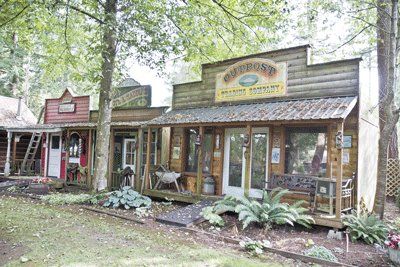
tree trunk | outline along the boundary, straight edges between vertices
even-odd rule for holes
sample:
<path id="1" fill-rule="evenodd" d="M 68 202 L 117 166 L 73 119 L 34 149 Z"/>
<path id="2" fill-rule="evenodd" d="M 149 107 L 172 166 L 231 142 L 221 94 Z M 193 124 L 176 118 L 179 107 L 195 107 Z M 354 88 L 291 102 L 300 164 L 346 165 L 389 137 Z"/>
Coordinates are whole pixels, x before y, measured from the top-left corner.
<path id="1" fill-rule="evenodd" d="M 18 75 L 19 74 L 14 71 L 18 68 L 13 67 L 15 68 L 12 68 L 12 74 L 9 86 L 11 94 L 14 96 L 17 96 L 18 92 L 17 88 L 19 79 Z M 15 31 L 12 35 L 12 47 L 10 53 L 11 59 L 14 66 L 16 65 L 16 59 L 15 55 L 17 47 L 18 41 L 18 36 L 16 32 Z"/>
<path id="2" fill-rule="evenodd" d="M 117 0 L 107 0 L 105 6 L 105 16 L 103 28 L 103 43 L 102 56 L 103 60 L 102 67 L 102 74 L 99 101 L 99 112 L 96 141 L 95 157 L 95 168 L 93 186 L 93 190 L 99 191 L 106 189 L 107 185 L 110 135 L 110 128 L 112 105 L 111 99 L 112 93 L 112 84 L 116 53 L 116 30 L 117 20 L 116 16 L 117 12 Z"/>
<path id="3" fill-rule="evenodd" d="M 389 152 L 388 157 L 391 158 L 397 159 L 399 158 L 398 141 L 397 127 L 395 127 L 393 131 L 391 140 L 389 146 Z"/>
<path id="4" fill-rule="evenodd" d="M 388 150 L 391 139 L 399 117 L 399 112 L 394 102 L 394 90 L 396 87 L 396 70 L 397 56 L 398 14 L 398 0 L 379 0 L 377 11 L 377 26 L 378 39 L 377 43 L 378 59 L 379 90 L 380 96 L 380 133 L 378 157 L 378 170 L 377 185 L 375 197 L 374 210 L 381 218 L 383 217 L 386 198 L 386 184 L 387 172 Z"/>

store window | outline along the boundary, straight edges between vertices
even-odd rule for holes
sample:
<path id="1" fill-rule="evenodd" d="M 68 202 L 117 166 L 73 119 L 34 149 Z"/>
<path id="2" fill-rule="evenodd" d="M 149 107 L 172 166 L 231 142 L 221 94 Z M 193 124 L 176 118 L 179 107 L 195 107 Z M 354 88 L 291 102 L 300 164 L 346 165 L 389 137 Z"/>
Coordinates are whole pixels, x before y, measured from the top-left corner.
<path id="1" fill-rule="evenodd" d="M 211 128 L 206 130 L 203 138 L 199 137 L 199 129 L 189 129 L 186 133 L 187 143 L 186 141 L 187 146 L 186 153 L 186 167 L 185 172 L 197 172 L 198 160 L 199 149 L 200 145 L 198 142 L 204 142 L 203 161 L 203 173 L 211 173 L 212 155 L 212 145 L 213 147 L 212 137 L 213 137 Z"/>
<path id="2" fill-rule="evenodd" d="M 318 176 L 326 176 L 327 148 L 327 133 L 326 128 L 287 128 L 285 154 L 285 173 L 290 174 L 304 174 Z"/>
<path id="3" fill-rule="evenodd" d="M 69 148 L 69 157 L 74 158 L 79 158 L 80 156 L 80 141 L 81 143 L 80 137 L 77 133 L 73 133 L 70 137 Z"/>

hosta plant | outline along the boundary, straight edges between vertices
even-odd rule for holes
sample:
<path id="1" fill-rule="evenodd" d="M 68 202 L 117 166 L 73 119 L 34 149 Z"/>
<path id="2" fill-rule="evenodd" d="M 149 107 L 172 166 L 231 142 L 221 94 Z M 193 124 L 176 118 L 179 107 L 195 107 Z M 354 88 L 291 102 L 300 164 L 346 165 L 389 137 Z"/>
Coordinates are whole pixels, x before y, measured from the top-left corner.
<path id="1" fill-rule="evenodd" d="M 103 206 L 106 207 L 110 207 L 117 208 L 121 206 L 122 206 L 126 209 L 135 208 L 146 207 L 150 207 L 151 205 L 151 200 L 149 197 L 143 196 L 137 192 L 133 190 L 131 186 L 125 186 L 120 190 L 114 191 L 110 193 L 108 199 L 104 202 Z"/>
<path id="2" fill-rule="evenodd" d="M 250 223 L 257 223 L 267 229 L 273 225 L 288 224 L 293 226 L 295 222 L 309 228 L 314 221 L 311 216 L 304 214 L 307 209 L 301 206 L 304 201 L 299 201 L 290 206 L 288 203 L 281 203 L 281 198 L 290 191 L 286 190 L 282 190 L 278 188 L 269 193 L 265 191 L 263 201 L 254 200 L 244 197 L 240 197 L 226 196 L 223 200 L 217 201 L 213 211 L 231 211 L 238 214 L 238 218 L 243 224 L 243 229 L 247 227 Z"/>
<path id="3" fill-rule="evenodd" d="M 352 214 L 348 215 L 344 218 L 344 223 L 348 228 L 351 237 L 353 241 L 358 240 L 362 240 L 368 244 L 379 243 L 377 244 L 382 244 L 385 240 L 388 234 L 388 228 L 385 223 L 373 214 L 366 213 L 362 213 L 358 214 L 354 211 Z"/>

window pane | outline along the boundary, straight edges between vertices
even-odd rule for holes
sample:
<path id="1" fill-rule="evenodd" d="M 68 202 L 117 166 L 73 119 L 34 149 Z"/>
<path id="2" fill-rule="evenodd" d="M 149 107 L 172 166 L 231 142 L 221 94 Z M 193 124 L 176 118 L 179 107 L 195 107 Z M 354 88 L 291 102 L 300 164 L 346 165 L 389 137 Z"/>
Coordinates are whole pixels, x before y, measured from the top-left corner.
<path id="1" fill-rule="evenodd" d="M 59 149 L 60 136 L 52 136 L 51 145 L 51 149 Z"/>
<path id="2" fill-rule="evenodd" d="M 198 152 L 198 151 L 197 147 L 195 143 L 197 135 L 197 132 L 194 130 L 190 130 L 188 137 L 188 146 L 187 150 L 186 167 L 186 171 L 191 172 L 197 172 Z"/>
<path id="3" fill-rule="evenodd" d="M 229 162 L 229 186 L 241 187 L 242 177 L 243 154 L 243 147 L 242 147 L 244 135 L 239 133 L 233 133 L 230 137 L 230 141 Z"/>
<path id="4" fill-rule="evenodd" d="M 252 139 L 252 159 L 251 163 L 252 167 L 251 172 L 251 188 L 260 189 L 264 188 L 264 182 L 266 178 L 266 166 L 267 144 L 267 133 L 254 133 Z"/>
<path id="5" fill-rule="evenodd" d="M 322 132 L 319 128 L 318 130 L 308 129 L 308 131 L 299 132 L 301 131 L 288 131 L 286 142 L 285 172 L 289 174 L 305 174 L 321 176 L 326 176 L 327 141 L 326 132 Z"/>
<path id="6" fill-rule="evenodd" d="M 212 148 L 212 134 L 205 134 L 203 142 L 204 142 L 203 168 L 203 172 L 206 173 L 210 173 L 211 169 Z"/>

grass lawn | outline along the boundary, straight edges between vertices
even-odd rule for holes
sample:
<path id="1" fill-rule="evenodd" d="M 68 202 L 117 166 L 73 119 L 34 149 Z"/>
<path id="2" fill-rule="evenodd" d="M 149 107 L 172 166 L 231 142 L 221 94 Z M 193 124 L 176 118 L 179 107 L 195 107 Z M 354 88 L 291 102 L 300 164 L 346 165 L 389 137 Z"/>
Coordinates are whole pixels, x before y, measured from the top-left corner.
<path id="1" fill-rule="evenodd" d="M 179 238 L 176 231 L 172 232 L 163 228 L 151 227 L 129 223 L 124 220 L 96 214 L 74 207 L 68 207 L 52 206 L 27 199 L 2 196 L 0 200 L 0 241 L 4 244 L 0 246 L 1 251 L 6 245 L 11 253 L 0 253 L 0 265 L 5 264 L 9 266 L 44 266 L 53 265 L 82 266 L 130 266 L 134 265 L 145 266 L 258 266 L 283 266 L 267 258 L 251 258 L 246 254 L 226 247 L 212 248 L 194 241 L 194 239 L 181 232 Z M 22 264 L 21 255 L 23 260 L 29 260 Z"/>

